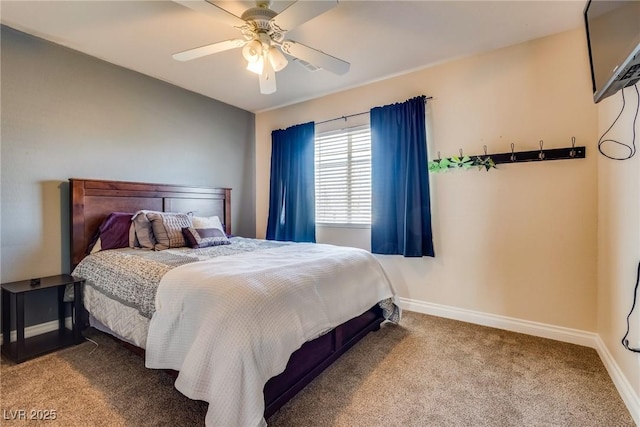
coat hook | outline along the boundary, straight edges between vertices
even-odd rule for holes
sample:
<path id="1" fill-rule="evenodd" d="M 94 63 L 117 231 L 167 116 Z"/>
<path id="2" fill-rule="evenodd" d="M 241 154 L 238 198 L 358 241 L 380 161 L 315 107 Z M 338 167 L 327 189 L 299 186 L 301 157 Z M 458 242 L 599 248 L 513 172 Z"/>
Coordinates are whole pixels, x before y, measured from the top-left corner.
<path id="1" fill-rule="evenodd" d="M 484 151 L 484 155 L 487 156 L 488 156 L 487 151 L 487 147 L 485 144 L 483 147 Z"/>
<path id="2" fill-rule="evenodd" d="M 441 161 L 441 154 L 439 150 L 437 153 L 438 157 L 438 161 Z"/>
<path id="3" fill-rule="evenodd" d="M 545 159 L 545 155 L 543 151 L 543 140 L 540 140 L 540 152 L 538 156 L 539 160 L 543 160 Z"/>
<path id="4" fill-rule="evenodd" d="M 514 162 L 516 161 L 515 148 L 515 144 L 513 143 L 511 143 L 511 154 L 510 159 L 513 163 Z"/>
<path id="5" fill-rule="evenodd" d="M 573 158 L 575 157 L 577 153 L 575 149 L 576 138 L 574 137 L 571 138 L 572 144 L 572 148 L 569 153 L 569 155 L 572 159 Z"/>
<path id="6" fill-rule="evenodd" d="M 463 150 L 460 148 L 459 150 L 460 158 L 464 157 L 463 156 Z"/>

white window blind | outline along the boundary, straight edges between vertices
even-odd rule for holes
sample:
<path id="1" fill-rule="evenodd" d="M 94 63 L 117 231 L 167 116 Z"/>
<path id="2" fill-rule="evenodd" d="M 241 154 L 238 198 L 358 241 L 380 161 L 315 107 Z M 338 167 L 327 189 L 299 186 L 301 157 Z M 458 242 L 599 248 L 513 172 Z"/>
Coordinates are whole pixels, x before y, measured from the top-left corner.
<path id="1" fill-rule="evenodd" d="M 365 225 L 371 224 L 371 146 L 370 129 L 369 125 L 334 131 L 316 134 L 315 141 L 315 181 L 316 203 L 316 223 L 323 224 Z"/>

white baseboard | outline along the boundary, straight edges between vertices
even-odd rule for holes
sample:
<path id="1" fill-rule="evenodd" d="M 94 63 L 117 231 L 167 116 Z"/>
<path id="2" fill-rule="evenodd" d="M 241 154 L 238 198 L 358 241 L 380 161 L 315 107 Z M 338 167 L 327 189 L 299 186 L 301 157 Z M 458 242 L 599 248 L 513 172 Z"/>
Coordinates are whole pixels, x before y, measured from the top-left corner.
<path id="1" fill-rule="evenodd" d="M 465 309 L 403 298 L 399 298 L 401 307 L 407 310 L 466 322 L 550 339 L 561 341 L 593 348 L 597 348 L 596 342 L 598 335 L 594 333 L 536 322 L 517 319 L 505 316 L 491 314 Z"/>
<path id="2" fill-rule="evenodd" d="M 640 396 L 635 391 L 621 370 L 601 338 L 598 335 L 596 349 L 618 391 L 630 412 L 637 426 L 640 426 Z"/>
<path id="3" fill-rule="evenodd" d="M 29 338 L 38 335 L 58 330 L 58 320 L 54 320 L 52 321 L 43 323 L 31 326 L 25 328 L 25 338 Z M 65 325 L 67 329 L 72 329 L 72 318 L 68 316 L 65 320 Z M 15 342 L 17 338 L 17 331 L 12 329 L 10 337 L 10 342 Z M 0 332 L 0 345 L 3 340 L 3 336 Z"/>
<path id="4" fill-rule="evenodd" d="M 514 318 L 432 303 L 399 297 L 399 302 L 401 307 L 406 310 L 501 329 L 589 347 L 596 349 L 612 380 L 636 424 L 640 427 L 640 398 L 617 364 L 599 335 L 595 333 Z"/>

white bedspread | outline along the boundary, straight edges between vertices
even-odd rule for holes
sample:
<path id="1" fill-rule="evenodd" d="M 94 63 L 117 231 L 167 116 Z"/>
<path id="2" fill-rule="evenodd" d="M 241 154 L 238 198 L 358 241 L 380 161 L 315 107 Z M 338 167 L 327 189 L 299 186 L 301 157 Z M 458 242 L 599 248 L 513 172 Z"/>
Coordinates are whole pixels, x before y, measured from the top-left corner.
<path id="1" fill-rule="evenodd" d="M 263 388 L 268 379 L 284 371 L 290 355 L 305 342 L 366 311 L 380 301 L 394 297 L 394 291 L 383 269 L 374 256 L 364 250 L 327 245 L 298 243 L 277 248 L 213 259 L 181 266 L 169 271 L 162 279 L 156 295 L 156 311 L 151 320 L 147 340 L 146 367 L 180 370 L 175 386 L 187 397 L 210 402 L 205 425 L 219 427 L 251 427 L 265 425 Z"/>

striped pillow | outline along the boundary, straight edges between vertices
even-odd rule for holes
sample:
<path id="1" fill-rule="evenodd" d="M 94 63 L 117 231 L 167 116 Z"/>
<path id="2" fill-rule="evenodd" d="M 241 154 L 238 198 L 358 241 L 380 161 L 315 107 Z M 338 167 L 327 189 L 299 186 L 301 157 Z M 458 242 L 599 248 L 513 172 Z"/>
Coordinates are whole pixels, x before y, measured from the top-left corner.
<path id="1" fill-rule="evenodd" d="M 151 212 L 147 212 L 146 216 L 150 220 L 156 242 L 154 250 L 162 250 L 172 248 L 177 248 L 187 246 L 182 232 L 183 227 L 193 227 L 189 215 L 183 213 Z"/>

